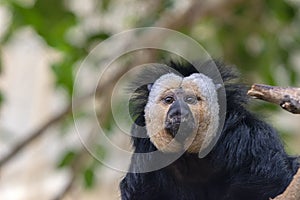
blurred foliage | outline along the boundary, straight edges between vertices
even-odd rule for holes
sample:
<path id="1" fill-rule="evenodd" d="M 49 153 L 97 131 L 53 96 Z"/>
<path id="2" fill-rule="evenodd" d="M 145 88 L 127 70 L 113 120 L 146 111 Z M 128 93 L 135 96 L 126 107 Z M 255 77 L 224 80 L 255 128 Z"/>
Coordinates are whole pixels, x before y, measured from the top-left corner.
<path id="1" fill-rule="evenodd" d="M 279 85 L 280 74 L 288 77 L 286 84 L 292 86 L 300 83 L 300 77 L 297 73 L 297 67 L 291 58 L 295 53 L 300 51 L 300 26 L 299 5 L 285 0 L 248 1 L 244 0 L 237 4 L 229 11 L 220 11 L 216 16 L 212 15 L 202 18 L 191 28 L 181 27 L 180 31 L 192 37 L 205 47 L 212 57 L 224 59 L 226 63 L 236 65 L 241 71 L 246 83 L 259 82 L 274 85 Z M 3 45 L 10 40 L 14 33 L 23 27 L 31 27 L 49 46 L 62 54 L 62 59 L 50 66 L 56 78 L 56 85 L 65 90 L 71 99 L 73 90 L 74 76 L 76 72 L 76 64 L 83 60 L 94 45 L 110 37 L 112 33 L 116 33 L 115 22 L 111 20 L 111 27 L 104 27 L 88 32 L 84 32 L 82 42 L 71 41 L 68 35 L 72 29 L 82 25 L 84 21 L 83 16 L 77 14 L 66 6 L 68 1 L 58 0 L 35 0 L 32 5 L 26 6 L 19 1 L 11 0 L 3 0 L 2 5 L 7 6 L 12 14 L 11 23 L 0 44 Z M 172 10 L 179 1 L 169 0 L 165 1 L 157 1 L 154 8 L 148 0 L 143 2 L 148 9 L 137 15 L 133 13 L 127 13 L 128 17 L 124 21 L 128 28 L 152 26 L 164 15 Z M 98 16 L 110 16 L 118 5 L 123 5 L 119 0 L 103 0 L 96 3 L 93 10 L 94 14 Z M 84 184 L 88 189 L 95 184 L 95 163 L 91 166 L 86 166 L 82 173 Z M 62 155 L 57 167 L 69 167 L 76 157 L 77 151 L 71 150 Z M 278 107 L 265 103 L 257 103 L 254 108 L 261 112 L 278 110 Z M 113 123 L 111 114 L 111 120 L 106 121 L 105 128 L 109 131 L 115 130 L 111 127 Z M 107 155 L 100 145 L 96 152 L 101 156 Z M 0 92 L 0 104 L 4 96 Z M 133 1 L 139 5 L 141 1 Z"/>
<path id="2" fill-rule="evenodd" d="M 6 1 L 4 5 L 8 6 L 13 15 L 13 20 L 2 42 L 3 43 L 7 42 L 13 34 L 14 32 L 23 27 L 29 26 L 35 30 L 37 34 L 41 36 L 47 43 L 51 47 L 63 54 L 63 59 L 52 66 L 53 73 L 55 74 L 57 86 L 64 88 L 71 98 L 72 95 L 75 70 L 75 63 L 85 58 L 88 53 L 87 49 L 89 49 L 91 44 L 96 40 L 98 42 L 107 38 L 111 35 L 105 31 L 105 33 L 100 30 L 87 38 L 86 43 L 79 47 L 73 44 L 68 40 L 67 35 L 68 31 L 80 23 L 78 17 L 68 9 L 65 6 L 65 1 L 57 0 L 36 0 L 33 6 L 28 7 L 21 4 L 17 1 Z"/>
<path id="3" fill-rule="evenodd" d="M 4 98 L 3 94 L 0 92 L 0 107 L 2 102 L 3 102 Z"/>
<path id="4" fill-rule="evenodd" d="M 76 48 L 67 42 L 66 37 L 66 32 L 73 26 L 78 22 L 75 15 L 66 9 L 63 4 L 64 1 L 58 0 L 37 0 L 33 6 L 28 8 L 21 5 L 17 2 L 13 1 L 9 1 L 8 5 L 13 14 L 13 18 L 12 23 L 6 35 L 5 40 L 9 40 L 13 33 L 22 27 L 27 26 L 31 27 L 47 42 L 49 46 L 53 47 L 59 51 L 64 53 L 66 58 L 62 61 L 58 63 L 54 64 L 53 69 L 57 79 L 57 85 L 62 87 L 66 89 L 70 96 L 72 92 L 73 80 L 73 67 L 76 60 L 80 59 L 80 57 L 85 55 L 80 54 L 81 50 Z"/>
<path id="5" fill-rule="evenodd" d="M 74 160 L 76 156 L 76 152 L 72 150 L 66 152 L 65 153 L 60 160 L 58 164 L 58 168 L 67 167 L 65 166 L 70 166 Z"/>
<path id="6" fill-rule="evenodd" d="M 196 35 L 200 32 L 192 32 L 193 36 L 197 37 L 199 42 L 215 57 L 220 57 L 227 63 L 236 65 L 240 70 L 245 83 L 250 84 L 254 82 L 258 82 L 272 85 L 295 86 L 300 83 L 299 69 L 299 65 L 295 64 L 292 58 L 300 49 L 300 45 L 299 41 L 300 31 L 299 27 L 300 23 L 299 12 L 299 6 L 283 0 L 275 1 L 267 0 L 269 1 L 244 1 L 234 7 L 230 14 L 224 12 L 224 17 L 208 16 L 204 23 L 201 21 L 197 30 L 205 30 L 204 25 L 212 36 L 202 37 Z M 253 108 L 257 111 L 269 110 L 279 110 L 279 106 L 274 106 L 267 103 L 262 103 Z"/>
<path id="7" fill-rule="evenodd" d="M 84 173 L 84 184 L 86 188 L 92 188 L 94 185 L 95 181 L 95 177 L 94 168 L 87 168 L 86 170 L 85 168 L 83 175 Z"/>

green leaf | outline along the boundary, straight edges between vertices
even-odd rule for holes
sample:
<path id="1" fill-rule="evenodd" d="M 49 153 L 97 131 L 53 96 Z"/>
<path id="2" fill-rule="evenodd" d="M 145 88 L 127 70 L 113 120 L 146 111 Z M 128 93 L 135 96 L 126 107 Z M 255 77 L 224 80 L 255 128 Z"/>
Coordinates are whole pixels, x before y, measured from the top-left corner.
<path id="1" fill-rule="evenodd" d="M 2 60 L 1 57 L 2 59 L 1 49 L 0 47 L 0 75 L 2 72 Z"/>
<path id="2" fill-rule="evenodd" d="M 49 45 L 59 49 L 59 50 L 64 51 L 68 50 L 71 46 L 65 39 L 66 32 L 73 26 L 78 22 L 74 14 L 67 10 L 64 6 L 63 1 L 59 0 L 37 0 L 33 7 L 29 8 L 22 7 L 22 6 L 15 2 L 11 2 L 10 5 L 14 18 L 12 25 L 11 31 L 15 30 L 23 26 L 32 26 L 37 33 L 42 36 Z"/>
<path id="3" fill-rule="evenodd" d="M 101 145 L 97 145 L 95 150 L 97 157 L 99 157 L 103 159 L 105 157 L 106 153 L 106 152 L 105 148 Z"/>
<path id="4" fill-rule="evenodd" d="M 101 11 L 107 11 L 110 5 L 110 2 L 112 1 L 108 0 L 102 0 L 101 3 Z"/>
<path id="5" fill-rule="evenodd" d="M 0 106 L 2 104 L 4 100 L 4 97 L 1 91 L 0 94 Z"/>
<path id="6" fill-rule="evenodd" d="M 295 17 L 297 12 L 295 8 L 290 5 L 287 1 L 283 0 L 267 0 L 266 2 L 268 7 L 272 9 L 271 10 L 278 19 L 284 22 L 288 22 L 288 23 L 292 21 Z"/>
<path id="7" fill-rule="evenodd" d="M 111 35 L 110 33 L 104 32 L 99 32 L 99 33 L 92 35 L 87 38 L 87 40 L 85 48 L 87 48 L 88 49 L 90 45 L 94 43 L 95 42 L 99 43 L 100 42 L 110 37 Z"/>
<path id="8" fill-rule="evenodd" d="M 84 172 L 84 183 L 86 188 L 91 188 L 93 187 L 95 182 L 95 178 L 94 169 L 92 168 L 87 168 Z"/>
<path id="9" fill-rule="evenodd" d="M 56 85 L 65 89 L 66 89 L 70 97 L 72 96 L 73 90 L 74 77 L 73 70 L 74 61 L 73 58 L 67 58 L 62 61 L 62 62 L 52 65 L 52 69 L 55 75 L 56 79 Z"/>
<path id="10" fill-rule="evenodd" d="M 77 154 L 73 151 L 69 151 L 65 153 L 60 161 L 58 165 L 58 168 L 62 168 L 70 165 L 73 161 L 76 155 Z"/>
<path id="11" fill-rule="evenodd" d="M 113 118 L 113 116 L 111 111 L 110 110 L 105 119 L 101 119 L 99 123 L 101 124 L 101 127 L 109 133 L 110 133 L 115 124 L 115 122 Z"/>
<path id="12" fill-rule="evenodd" d="M 239 5 L 238 3 L 238 5 L 234 7 L 233 13 L 236 15 L 242 16 L 247 10 L 247 5 L 249 8 L 249 4 L 248 6 L 245 2 L 245 4 L 241 4 Z"/>

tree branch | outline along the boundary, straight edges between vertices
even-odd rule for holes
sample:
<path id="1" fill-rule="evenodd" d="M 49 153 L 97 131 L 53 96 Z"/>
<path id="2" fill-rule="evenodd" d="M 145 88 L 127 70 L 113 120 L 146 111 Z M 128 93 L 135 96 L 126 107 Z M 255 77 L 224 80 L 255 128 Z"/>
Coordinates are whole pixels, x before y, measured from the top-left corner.
<path id="1" fill-rule="evenodd" d="M 54 116 L 31 133 L 25 135 L 29 135 L 28 137 L 21 141 L 6 155 L 0 159 L 0 168 L 6 163 L 9 161 L 17 154 L 32 142 L 44 134 L 48 128 L 64 119 L 68 115 L 72 114 L 72 107 L 79 107 L 89 99 L 94 96 L 95 92 L 99 95 L 96 97 L 101 97 L 101 95 L 106 94 L 110 89 L 111 91 L 111 85 L 114 85 L 129 68 L 130 67 L 120 67 L 111 78 L 107 79 L 104 83 L 99 86 L 96 91 L 93 91 L 76 100 L 71 103 L 60 113 L 55 116 Z"/>
<path id="2" fill-rule="evenodd" d="M 286 87 L 271 86 L 259 84 L 254 84 L 250 90 L 248 91 L 248 95 L 252 96 L 254 98 L 260 99 L 266 101 L 279 105 L 284 109 L 292 113 L 296 114 L 300 114 L 300 88 Z"/>
<path id="3" fill-rule="evenodd" d="M 254 84 L 248 92 L 248 93 L 251 97 L 259 99 L 276 104 L 280 106 L 284 109 L 292 113 L 296 114 L 300 114 L 300 88 L 271 86 L 259 84 Z M 280 195 L 273 199 L 274 200 L 299 200 L 300 198 L 300 169 L 298 169 L 298 170 L 289 186 L 286 189 L 283 194 Z"/>
<path id="4" fill-rule="evenodd" d="M 17 154 L 26 146 L 33 141 L 39 137 L 51 126 L 55 124 L 63 119 L 69 114 L 71 113 L 72 107 L 70 106 L 69 105 L 66 109 L 59 114 L 55 116 L 48 121 L 43 124 L 36 130 L 29 134 L 28 133 L 29 137 L 20 142 L 6 155 L 0 160 L 0 168 L 7 162 Z"/>

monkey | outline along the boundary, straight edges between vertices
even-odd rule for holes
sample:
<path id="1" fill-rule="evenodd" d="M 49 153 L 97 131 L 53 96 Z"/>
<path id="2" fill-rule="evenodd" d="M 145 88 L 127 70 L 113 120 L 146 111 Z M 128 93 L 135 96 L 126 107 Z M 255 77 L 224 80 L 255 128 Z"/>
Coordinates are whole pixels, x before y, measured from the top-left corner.
<path id="1" fill-rule="evenodd" d="M 282 193 L 291 181 L 299 166 L 299 159 L 287 154 L 276 130 L 246 108 L 249 100 L 246 94 L 247 87 L 238 81 L 239 74 L 233 68 L 225 65 L 220 61 L 211 60 L 201 63 L 201 68 L 209 68 L 213 65 L 217 66 L 224 84 L 215 83 L 214 78 L 199 72 L 193 64 L 187 63 L 172 62 L 167 65 L 175 71 L 163 70 L 158 73 L 154 70 L 146 72 L 147 76 L 156 77 L 153 83 L 145 84 L 135 90 L 131 100 L 132 112 L 135 122 L 132 126 L 132 141 L 135 153 L 143 156 L 132 155 L 129 171 L 120 183 L 121 200 L 157 200 L 161 199 L 184 200 L 268 200 Z M 204 157 L 199 157 L 199 152 L 209 148 L 220 129 L 220 122 L 221 110 L 219 96 L 219 92 L 223 87 L 226 95 L 226 110 L 224 124 L 221 128 L 220 134 L 215 144 Z M 140 172 L 139 169 L 144 168 L 151 169 L 157 162 L 153 152 L 155 152 L 163 162 L 173 156 L 175 158 L 167 165 L 157 169 Z M 136 82 L 141 82 L 142 78 Z"/>

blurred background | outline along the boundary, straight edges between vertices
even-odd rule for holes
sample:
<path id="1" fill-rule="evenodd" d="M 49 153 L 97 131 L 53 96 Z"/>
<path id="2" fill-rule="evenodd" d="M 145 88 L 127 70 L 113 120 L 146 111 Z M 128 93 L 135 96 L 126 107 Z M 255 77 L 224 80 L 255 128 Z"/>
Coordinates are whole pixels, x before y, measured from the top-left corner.
<path id="1" fill-rule="evenodd" d="M 300 0 L 251 0 L 217 0 L 209 1 L 185 0 L 160 0 L 150 1 L 128 0 L 0 0 L 0 184 L 0 200 L 83 199 L 87 200 L 100 199 L 119 199 L 118 185 L 124 173 L 105 166 L 93 158 L 81 143 L 73 122 L 78 119 L 83 126 L 81 132 L 99 156 L 117 159 L 122 164 L 127 165 L 123 158 L 108 151 L 104 144 L 94 139 L 97 129 L 90 119 L 91 113 L 86 107 L 92 100 L 93 95 L 85 95 L 84 98 L 76 99 L 76 113 L 72 112 L 72 98 L 76 73 L 80 65 L 95 46 L 111 36 L 125 30 L 140 27 L 154 26 L 169 28 L 188 35 L 200 43 L 213 58 L 223 59 L 225 63 L 236 66 L 241 73 L 242 81 L 247 84 L 260 83 L 274 85 L 300 87 Z M 104 128 L 111 141 L 121 147 L 130 145 L 129 137 L 121 133 L 114 121 L 110 104 L 113 87 L 123 73 L 135 66 L 168 57 L 156 52 L 144 50 L 137 52 L 132 56 L 125 56 L 113 65 L 127 65 L 122 71 L 113 71 L 106 76 L 109 84 L 96 90 L 96 112 L 99 122 Z M 300 118 L 273 105 L 255 99 L 250 106 L 251 110 L 266 118 L 266 120 L 279 130 L 287 150 L 291 154 L 300 154 Z M 94 89 L 89 84 L 90 75 L 94 73 L 92 69 L 81 76 L 82 92 Z M 123 109 L 114 106 L 115 113 L 122 115 Z"/>

